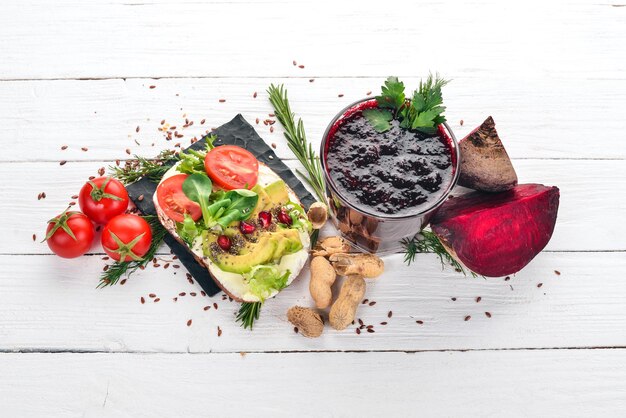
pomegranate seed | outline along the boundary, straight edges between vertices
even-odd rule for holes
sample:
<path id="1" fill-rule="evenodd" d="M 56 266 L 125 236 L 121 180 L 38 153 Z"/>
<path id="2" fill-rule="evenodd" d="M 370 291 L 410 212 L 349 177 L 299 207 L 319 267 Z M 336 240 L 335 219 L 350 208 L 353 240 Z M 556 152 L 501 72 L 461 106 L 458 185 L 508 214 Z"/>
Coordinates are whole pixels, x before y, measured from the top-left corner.
<path id="1" fill-rule="evenodd" d="M 292 224 L 292 220 L 291 218 L 285 209 L 281 209 L 278 214 L 277 217 L 279 222 L 280 222 L 287 225 L 291 225 Z"/>
<path id="2" fill-rule="evenodd" d="M 222 250 L 227 251 L 231 248 L 231 241 L 229 237 L 225 235 L 220 235 L 217 240 L 218 245 L 219 245 Z"/>
<path id="3" fill-rule="evenodd" d="M 256 229 L 254 224 L 245 221 L 241 221 L 239 227 L 240 231 L 244 234 L 250 234 L 254 232 L 255 230 Z"/>
<path id="4" fill-rule="evenodd" d="M 261 211 L 258 216 L 259 221 L 262 227 L 265 229 L 269 228 L 270 225 L 272 220 L 272 216 L 270 212 L 268 211 Z"/>

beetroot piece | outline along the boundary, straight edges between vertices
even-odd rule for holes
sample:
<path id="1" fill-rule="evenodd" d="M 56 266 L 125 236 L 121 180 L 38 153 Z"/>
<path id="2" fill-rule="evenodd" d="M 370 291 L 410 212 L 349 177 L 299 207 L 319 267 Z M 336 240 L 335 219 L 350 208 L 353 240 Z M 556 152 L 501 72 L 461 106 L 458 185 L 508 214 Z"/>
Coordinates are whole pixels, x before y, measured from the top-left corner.
<path id="1" fill-rule="evenodd" d="M 499 192 L 509 190 L 517 185 L 517 176 L 509 157 L 498 135 L 493 118 L 489 116 L 481 125 L 460 141 L 459 145 L 461 160 L 458 184 L 462 186 L 481 191 L 492 192 Z"/>
<path id="2" fill-rule="evenodd" d="M 559 189 L 538 184 L 523 184 L 505 192 L 495 194 L 478 192 L 448 199 L 431 220 L 431 229 L 453 256 L 475 273 L 490 277 L 496 277 L 508 275 L 518 272 L 532 260 L 548 243 L 552 235 L 556 221 L 559 203 Z"/>

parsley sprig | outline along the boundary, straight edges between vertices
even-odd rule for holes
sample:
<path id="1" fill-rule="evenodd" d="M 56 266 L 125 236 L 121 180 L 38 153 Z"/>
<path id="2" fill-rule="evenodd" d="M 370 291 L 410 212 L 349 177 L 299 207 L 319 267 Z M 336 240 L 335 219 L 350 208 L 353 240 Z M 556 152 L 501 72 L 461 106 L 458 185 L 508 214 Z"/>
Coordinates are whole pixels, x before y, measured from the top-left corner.
<path id="1" fill-rule="evenodd" d="M 425 81 L 420 81 L 419 88 L 415 91 L 410 99 L 406 97 L 404 83 L 392 76 L 387 79 L 382 87 L 381 95 L 376 97 L 378 109 L 367 109 L 363 111 L 363 115 L 378 132 L 385 132 L 391 129 L 391 120 L 398 119 L 402 128 L 422 131 L 428 133 L 433 133 L 439 124 L 445 122 L 442 89 L 448 82 L 437 74 L 434 77 L 431 73 Z"/>

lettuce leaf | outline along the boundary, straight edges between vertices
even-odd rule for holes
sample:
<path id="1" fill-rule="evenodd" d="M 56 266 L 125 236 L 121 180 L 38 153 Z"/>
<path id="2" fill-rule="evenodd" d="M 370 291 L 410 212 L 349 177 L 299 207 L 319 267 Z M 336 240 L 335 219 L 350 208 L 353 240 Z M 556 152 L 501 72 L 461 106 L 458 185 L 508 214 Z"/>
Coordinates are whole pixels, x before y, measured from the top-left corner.
<path id="1" fill-rule="evenodd" d="M 290 274 L 290 269 L 281 273 L 275 265 L 257 265 L 249 272 L 244 274 L 244 277 L 247 281 L 249 286 L 250 292 L 259 298 L 261 303 L 275 291 L 279 291 L 286 287 L 288 278 Z"/>

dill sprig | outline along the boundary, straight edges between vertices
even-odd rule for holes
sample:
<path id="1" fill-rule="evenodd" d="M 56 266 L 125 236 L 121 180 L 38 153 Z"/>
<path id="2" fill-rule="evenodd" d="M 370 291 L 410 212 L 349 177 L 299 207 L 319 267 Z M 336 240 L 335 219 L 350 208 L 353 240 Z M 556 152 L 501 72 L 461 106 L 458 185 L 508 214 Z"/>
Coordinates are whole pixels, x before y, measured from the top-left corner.
<path id="1" fill-rule="evenodd" d="M 295 121 L 295 115 L 292 111 L 288 100 L 287 91 L 282 84 L 278 86 L 271 84 L 267 91 L 269 95 L 269 100 L 274 108 L 275 114 L 278 120 L 284 128 L 284 135 L 288 142 L 288 146 L 306 170 L 307 174 L 297 171 L 312 188 L 320 201 L 325 202 L 325 182 L 320 162 L 311 144 L 307 141 L 302 120 Z"/>
<path id="2" fill-rule="evenodd" d="M 126 185 L 130 184 L 144 177 L 148 178 L 157 184 L 170 167 L 167 163 L 174 162 L 179 159 L 178 155 L 175 151 L 169 150 L 163 150 L 157 157 L 150 159 L 135 155 L 133 159 L 126 161 L 123 167 L 113 166 L 109 167 L 112 176 L 116 178 Z"/>
<path id="3" fill-rule="evenodd" d="M 262 306 L 262 302 L 243 302 L 241 305 L 236 318 L 236 321 L 241 323 L 241 325 L 244 329 L 248 329 L 252 330 L 255 321 L 259 318 L 260 314 L 260 310 Z"/>
<path id="4" fill-rule="evenodd" d="M 167 231 L 161 224 L 156 216 L 150 215 L 148 216 L 142 216 L 148 223 L 152 231 L 152 242 L 149 250 L 140 261 L 133 261 L 125 262 L 117 261 L 109 265 L 107 270 L 102 273 L 97 288 L 102 288 L 114 285 L 123 277 L 127 277 L 150 262 L 154 257 L 163 240 L 167 233 Z"/>
<path id="5" fill-rule="evenodd" d="M 445 248 L 437 237 L 432 231 L 426 230 L 422 230 L 422 231 L 410 239 L 406 238 L 402 240 L 405 252 L 404 260 L 409 266 L 415 259 L 417 253 L 435 253 L 439 258 L 443 267 L 447 264 L 456 270 L 455 271 L 460 272 L 466 275 L 466 270 Z M 476 273 L 469 271 L 473 277 L 477 277 Z"/>

